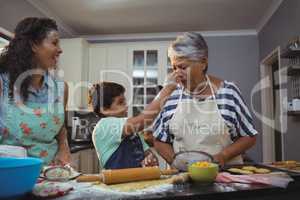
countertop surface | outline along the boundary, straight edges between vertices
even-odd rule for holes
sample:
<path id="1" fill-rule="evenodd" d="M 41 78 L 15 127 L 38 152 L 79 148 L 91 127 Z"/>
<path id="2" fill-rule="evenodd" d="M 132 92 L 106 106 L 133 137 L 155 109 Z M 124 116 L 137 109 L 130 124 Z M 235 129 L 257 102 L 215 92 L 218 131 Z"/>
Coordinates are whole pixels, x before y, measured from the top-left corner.
<path id="1" fill-rule="evenodd" d="M 82 141 L 84 142 L 70 142 L 69 145 L 71 153 L 75 153 L 82 150 L 89 149 L 95 148 L 94 147 L 92 141 L 86 141 L 88 142 Z"/>
<path id="2" fill-rule="evenodd" d="M 104 196 L 94 194 L 88 189 L 84 189 L 85 192 L 71 199 L 71 194 L 56 199 L 61 200 L 75 200 L 80 199 L 84 200 L 109 199 L 171 199 L 169 200 L 180 199 L 186 200 L 189 199 L 203 199 L 207 200 L 212 199 L 218 199 L 222 200 L 226 199 L 262 199 L 266 200 L 283 199 L 299 199 L 300 193 L 300 174 L 293 177 L 294 181 L 289 184 L 286 189 L 264 185 L 260 185 L 233 183 L 222 183 L 202 184 L 190 183 L 172 186 L 171 188 L 165 191 L 157 193 L 147 194 L 143 194 L 128 196 L 123 196 L 116 198 L 113 195 L 109 196 L 108 195 Z M 29 194 L 22 199 L 39 199 Z"/>

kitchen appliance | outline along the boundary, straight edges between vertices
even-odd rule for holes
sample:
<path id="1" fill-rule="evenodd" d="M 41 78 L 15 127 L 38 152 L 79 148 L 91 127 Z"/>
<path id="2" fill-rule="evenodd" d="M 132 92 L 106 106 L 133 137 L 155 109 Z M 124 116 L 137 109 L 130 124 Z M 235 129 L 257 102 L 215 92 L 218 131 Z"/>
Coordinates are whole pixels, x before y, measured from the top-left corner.
<path id="1" fill-rule="evenodd" d="M 91 142 L 92 140 L 92 134 L 93 130 L 97 123 L 100 119 L 97 115 L 92 112 L 81 113 L 77 112 L 73 112 L 69 114 L 69 121 L 71 121 L 71 143 L 82 142 Z"/>
<path id="2" fill-rule="evenodd" d="M 81 119 L 78 117 L 72 117 L 72 134 L 71 139 L 74 141 L 90 141 L 91 135 L 90 131 L 89 133 L 88 120 L 86 119 Z"/>

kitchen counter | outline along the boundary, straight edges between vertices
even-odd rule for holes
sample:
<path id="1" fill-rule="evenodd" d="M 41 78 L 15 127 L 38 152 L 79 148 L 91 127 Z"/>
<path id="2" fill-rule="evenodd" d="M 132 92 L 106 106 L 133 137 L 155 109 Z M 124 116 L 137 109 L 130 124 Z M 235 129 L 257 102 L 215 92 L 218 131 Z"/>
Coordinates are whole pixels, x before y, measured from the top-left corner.
<path id="1" fill-rule="evenodd" d="M 300 177 L 294 177 L 295 181 L 290 183 L 288 187 L 285 189 L 263 185 L 255 185 L 232 183 L 228 184 L 220 183 L 209 184 L 207 185 L 191 183 L 174 186 L 170 189 L 164 192 L 153 194 L 148 194 L 128 197 L 128 196 L 121 197 L 121 199 L 167 199 L 174 200 L 181 199 L 185 200 L 192 199 L 203 199 L 207 200 L 212 199 L 219 200 L 230 199 L 234 200 L 241 199 L 251 199 L 255 200 L 262 199 L 266 200 L 283 199 L 299 199 L 300 193 Z M 83 199 L 89 200 L 104 199 L 111 199 L 108 197 L 98 196 L 88 192 L 82 195 L 75 198 L 69 198 L 72 196 L 65 196 L 57 199 L 62 200 L 76 200 Z M 33 198 L 31 194 L 27 196 L 22 199 L 39 199 L 37 198 Z"/>
<path id="2" fill-rule="evenodd" d="M 92 142 L 91 141 L 89 142 L 73 142 L 69 143 L 70 151 L 71 153 L 75 153 L 82 150 L 89 149 L 93 149 L 94 147 Z"/>
<path id="3" fill-rule="evenodd" d="M 254 185 L 233 183 L 229 184 L 217 183 L 210 185 L 189 184 L 185 185 L 178 186 L 174 186 L 174 189 L 167 192 L 158 194 L 145 196 L 141 196 L 135 199 L 170 199 L 174 200 L 180 199 L 184 200 L 193 199 L 203 199 L 207 200 L 211 199 L 218 200 L 230 199 L 234 200 L 241 199 L 250 199 L 256 200 L 261 199 L 265 200 L 284 199 L 298 199 L 300 195 L 300 180 L 298 180 L 289 184 L 288 188 L 284 189 L 262 185 Z"/>

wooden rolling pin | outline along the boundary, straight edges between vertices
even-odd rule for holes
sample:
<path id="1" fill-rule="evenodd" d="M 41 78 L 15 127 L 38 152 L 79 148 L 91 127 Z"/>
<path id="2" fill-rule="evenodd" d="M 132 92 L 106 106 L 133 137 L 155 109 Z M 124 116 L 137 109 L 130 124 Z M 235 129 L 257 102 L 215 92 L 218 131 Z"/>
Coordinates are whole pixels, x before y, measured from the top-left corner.
<path id="1" fill-rule="evenodd" d="M 84 175 L 80 176 L 77 178 L 77 182 L 95 182 L 97 181 L 102 182 L 105 184 L 113 184 L 130 182 L 147 180 L 160 179 L 161 175 L 172 175 L 178 173 L 178 170 L 171 169 L 167 170 L 161 170 L 157 167 L 147 167 L 143 168 L 130 168 L 126 169 L 108 170 L 104 170 L 98 175 Z"/>

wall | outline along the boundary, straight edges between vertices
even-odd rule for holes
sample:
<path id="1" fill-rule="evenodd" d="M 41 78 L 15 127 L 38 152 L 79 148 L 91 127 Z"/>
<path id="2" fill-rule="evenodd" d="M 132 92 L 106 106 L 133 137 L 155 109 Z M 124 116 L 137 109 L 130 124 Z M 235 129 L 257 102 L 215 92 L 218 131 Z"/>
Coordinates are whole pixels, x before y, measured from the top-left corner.
<path id="1" fill-rule="evenodd" d="M 258 61 L 259 57 L 258 52 L 258 40 L 257 36 L 253 35 L 247 36 L 234 36 L 212 37 L 205 37 L 209 47 L 209 64 L 208 73 L 216 76 L 226 80 L 233 81 L 238 85 L 242 93 L 244 99 L 247 105 L 251 112 L 253 111 L 251 108 L 251 92 L 254 86 L 259 80 L 259 65 Z M 259 133 L 260 134 L 257 138 L 257 142 L 256 146 L 249 151 L 250 157 L 257 161 L 262 161 L 261 129 L 261 125 L 259 120 L 252 114 L 254 121 L 255 126 Z M 253 97 L 253 108 L 259 111 L 261 103 L 259 94 Z"/>
<path id="2" fill-rule="evenodd" d="M 274 14 L 272 17 L 259 33 L 259 41 L 260 61 L 266 56 L 274 49 L 278 46 L 284 47 L 289 39 L 300 34 L 300 25 L 299 27 L 300 13 L 299 11 L 300 7 L 300 0 L 285 0 Z"/>
<path id="3" fill-rule="evenodd" d="M 300 28 L 299 24 L 300 16 L 300 0 L 285 0 L 280 6 L 278 10 L 274 14 L 267 24 L 263 28 L 259 34 L 259 55 L 260 61 L 266 56 L 274 49 L 278 46 L 284 47 L 287 44 L 288 40 L 295 36 L 300 35 Z M 285 155 L 286 159 L 300 160 L 299 148 L 297 149 L 299 145 L 300 137 L 299 133 L 300 127 L 300 117 L 296 117 L 288 116 L 288 129 L 285 135 Z"/>

